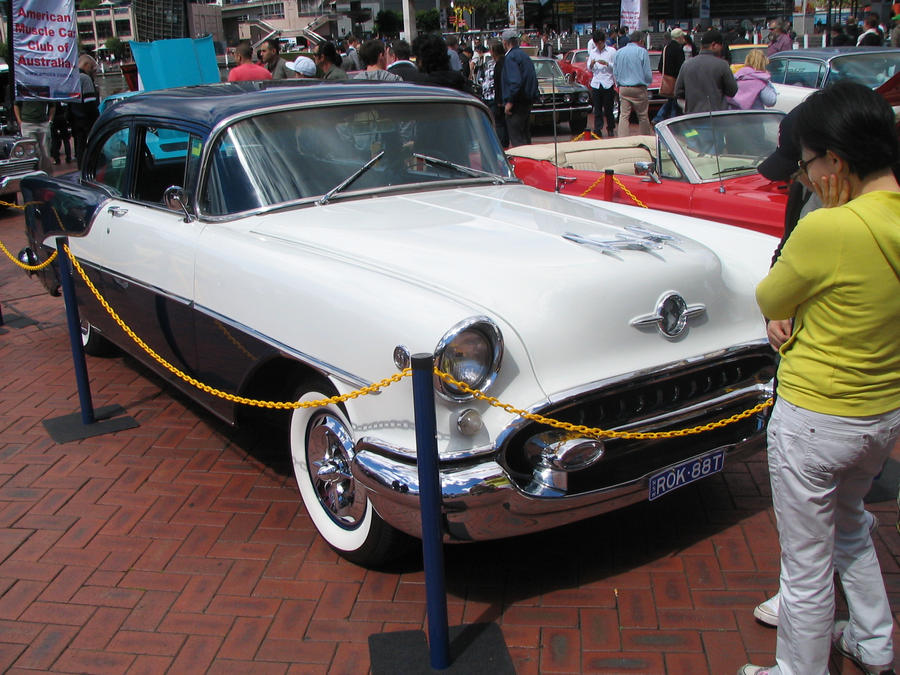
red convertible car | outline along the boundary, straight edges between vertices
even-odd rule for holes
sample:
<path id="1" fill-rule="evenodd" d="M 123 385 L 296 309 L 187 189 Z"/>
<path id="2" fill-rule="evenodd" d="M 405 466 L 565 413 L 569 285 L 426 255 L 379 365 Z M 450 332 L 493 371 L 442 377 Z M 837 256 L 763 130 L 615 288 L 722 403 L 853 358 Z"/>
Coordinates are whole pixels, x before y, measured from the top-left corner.
<path id="1" fill-rule="evenodd" d="M 578 49 L 567 52 L 559 62 L 560 68 L 569 80 L 590 88 L 590 83 L 593 73 L 587 69 L 588 49 Z M 651 109 L 663 104 L 666 100 L 660 98 L 658 94 L 662 76 L 659 70 L 661 51 L 649 50 L 649 55 L 652 74 L 652 81 L 648 89 Z"/>
<path id="2" fill-rule="evenodd" d="M 517 176 L 527 184 L 549 191 L 557 189 L 564 194 L 599 199 L 607 198 L 605 170 L 615 171 L 612 201 L 634 204 L 639 201 L 650 208 L 699 217 L 739 226 L 781 237 L 787 196 L 786 184 L 769 181 L 757 172 L 757 166 L 776 148 L 782 112 L 752 110 L 693 114 L 670 119 L 655 125 L 655 135 L 550 144 L 541 144 L 511 148 L 507 153 Z"/>

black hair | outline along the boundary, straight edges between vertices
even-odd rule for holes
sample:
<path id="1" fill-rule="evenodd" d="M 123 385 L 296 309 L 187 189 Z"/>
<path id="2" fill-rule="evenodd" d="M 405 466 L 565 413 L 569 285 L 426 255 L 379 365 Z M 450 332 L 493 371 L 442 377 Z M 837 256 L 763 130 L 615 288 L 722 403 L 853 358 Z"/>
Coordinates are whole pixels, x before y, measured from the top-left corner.
<path id="1" fill-rule="evenodd" d="M 340 67 L 342 60 L 341 56 L 338 53 L 334 44 L 330 42 L 322 42 L 317 47 L 317 53 L 335 66 Z"/>
<path id="2" fill-rule="evenodd" d="M 409 44 L 406 40 L 398 39 L 391 42 L 391 50 L 396 58 L 399 60 L 409 60 L 411 56 L 411 48 Z"/>
<path id="3" fill-rule="evenodd" d="M 592 38 L 595 44 L 595 45 L 602 42 L 606 40 L 606 36 L 603 30 L 598 29 L 594 31 Z"/>
<path id="4" fill-rule="evenodd" d="M 798 106 L 794 128 L 794 137 L 797 143 L 821 156 L 830 150 L 847 164 L 849 171 L 861 179 L 887 168 L 894 168 L 900 160 L 900 154 L 893 110 L 884 98 L 871 89 L 861 84 L 845 80 L 813 93 Z"/>
<path id="5" fill-rule="evenodd" d="M 724 42 L 723 37 L 721 32 L 714 30 L 707 30 L 701 37 L 701 45 L 709 45 L 713 43 L 723 44 Z"/>
<path id="6" fill-rule="evenodd" d="M 267 44 L 275 53 L 280 53 L 280 44 L 278 40 L 273 38 L 269 38 L 265 40 L 264 39 L 263 44 Z"/>
<path id="7" fill-rule="evenodd" d="M 413 46 L 413 50 L 416 55 L 418 68 L 421 72 L 428 73 L 439 71 L 446 71 L 450 70 L 450 59 L 447 49 L 447 45 L 442 37 L 436 34 L 419 35 L 415 40 Z"/>
<path id="8" fill-rule="evenodd" d="M 384 45 L 380 40 L 374 39 L 370 39 L 362 44 L 358 51 L 361 61 L 364 66 L 371 66 L 376 65 L 380 57 L 385 51 Z"/>

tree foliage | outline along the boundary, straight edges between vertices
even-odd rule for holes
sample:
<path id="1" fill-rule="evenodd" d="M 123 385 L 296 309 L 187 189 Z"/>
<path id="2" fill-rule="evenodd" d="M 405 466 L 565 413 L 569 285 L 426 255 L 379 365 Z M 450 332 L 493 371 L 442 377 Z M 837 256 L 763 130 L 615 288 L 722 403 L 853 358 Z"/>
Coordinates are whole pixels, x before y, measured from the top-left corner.
<path id="1" fill-rule="evenodd" d="M 77 0 L 76 5 L 78 10 L 88 10 L 95 9 L 100 5 L 100 0 Z"/>
<path id="2" fill-rule="evenodd" d="M 435 8 L 416 12 L 416 27 L 419 32 L 426 33 L 440 31 L 441 27 L 440 22 L 440 14 L 439 10 Z"/>
<path id="3" fill-rule="evenodd" d="M 127 55 L 128 49 L 128 45 L 116 37 L 110 37 L 104 43 L 107 50 L 118 60 L 122 60 Z"/>
<path id="4" fill-rule="evenodd" d="M 378 12 L 375 19 L 375 29 L 377 34 L 388 37 L 398 37 L 403 28 L 403 17 L 398 13 L 391 10 L 383 10 Z"/>

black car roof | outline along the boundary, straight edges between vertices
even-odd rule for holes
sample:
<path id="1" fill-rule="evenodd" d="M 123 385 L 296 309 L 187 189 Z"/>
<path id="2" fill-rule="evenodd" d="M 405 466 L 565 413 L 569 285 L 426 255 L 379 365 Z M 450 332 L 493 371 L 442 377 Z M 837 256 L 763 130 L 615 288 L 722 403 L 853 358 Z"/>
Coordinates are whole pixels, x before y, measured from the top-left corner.
<path id="1" fill-rule="evenodd" d="M 836 57 L 850 54 L 869 53 L 900 53 L 900 49 L 885 47 L 863 46 L 845 46 L 841 47 L 811 48 L 780 51 L 774 54 L 770 58 L 776 57 L 783 58 L 797 57 L 814 59 L 824 61 L 828 61 Z"/>
<path id="2" fill-rule="evenodd" d="M 299 80 L 221 83 L 150 91 L 123 98 L 103 112 L 98 125 L 123 117 L 143 116 L 178 119 L 211 128 L 224 119 L 250 110 L 331 100 L 340 103 L 363 99 L 411 98 L 469 102 L 478 101 L 474 97 L 454 90 L 417 84 L 374 82 L 363 80 L 327 81 Z"/>

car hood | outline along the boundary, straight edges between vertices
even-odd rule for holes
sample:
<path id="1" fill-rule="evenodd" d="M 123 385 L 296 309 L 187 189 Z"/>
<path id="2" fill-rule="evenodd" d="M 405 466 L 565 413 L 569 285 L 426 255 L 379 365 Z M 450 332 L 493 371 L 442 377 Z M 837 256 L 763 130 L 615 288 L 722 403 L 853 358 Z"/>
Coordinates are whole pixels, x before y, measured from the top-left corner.
<path id="1" fill-rule="evenodd" d="M 764 275 L 774 241 L 753 233 L 655 211 L 630 209 L 634 215 L 604 208 L 602 203 L 565 197 L 519 185 L 441 190 L 372 199 L 357 199 L 256 217 L 250 225 L 254 233 L 276 244 L 296 246 L 414 284 L 455 299 L 475 314 L 494 316 L 504 333 L 514 330 L 524 346 L 541 386 L 547 394 L 567 390 L 577 383 L 670 362 L 764 337 L 763 324 L 753 297 L 755 283 Z M 632 319 L 655 312 L 662 295 L 676 290 L 688 304 L 703 304 L 707 311 L 690 322 L 687 332 L 674 339 L 663 337 L 654 325 L 638 328 L 629 324 Z M 729 271 L 711 248 L 662 226 L 668 222 L 723 229 L 751 273 Z M 630 241 L 650 248 L 602 252 L 600 248 L 565 238 L 567 233 L 604 242 Z M 447 324 L 425 339 L 431 343 L 409 346 L 429 352 L 443 332 L 461 317 L 447 317 Z M 675 237 L 668 243 L 654 245 L 643 232 Z M 757 256 L 740 242 L 764 240 Z"/>

